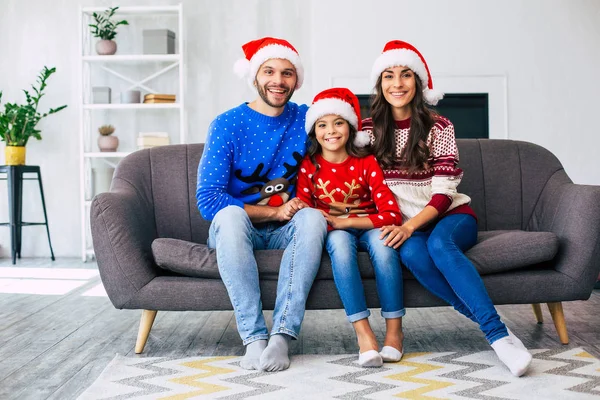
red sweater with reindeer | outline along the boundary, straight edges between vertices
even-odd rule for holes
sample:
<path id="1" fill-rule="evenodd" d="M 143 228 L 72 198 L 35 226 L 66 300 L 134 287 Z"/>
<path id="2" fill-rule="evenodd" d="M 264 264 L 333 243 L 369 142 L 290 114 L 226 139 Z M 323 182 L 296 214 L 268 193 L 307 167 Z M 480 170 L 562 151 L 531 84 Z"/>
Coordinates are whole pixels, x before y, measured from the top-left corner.
<path id="1" fill-rule="evenodd" d="M 318 154 L 315 159 L 320 168 L 318 170 L 308 157 L 305 157 L 300 166 L 297 183 L 297 196 L 312 207 L 322 210 L 332 215 L 344 218 L 361 217 L 368 217 L 376 228 L 386 225 L 400 225 L 402 221 L 398 206 L 393 194 L 384 181 L 383 173 L 374 156 L 370 155 L 360 158 L 350 156 L 341 163 L 330 163 Z"/>

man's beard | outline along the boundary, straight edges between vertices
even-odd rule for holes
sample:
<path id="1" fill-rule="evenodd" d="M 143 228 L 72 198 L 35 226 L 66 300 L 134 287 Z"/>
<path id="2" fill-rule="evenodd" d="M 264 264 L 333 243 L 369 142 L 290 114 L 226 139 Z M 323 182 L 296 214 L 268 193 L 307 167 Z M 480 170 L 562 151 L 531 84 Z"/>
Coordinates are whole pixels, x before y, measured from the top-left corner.
<path id="1" fill-rule="evenodd" d="M 289 90 L 289 92 L 285 99 L 279 104 L 274 103 L 269 99 L 266 87 L 261 86 L 255 81 L 258 93 L 262 100 L 268 105 L 275 108 L 279 108 L 285 106 L 292 96 L 294 92 L 294 90 L 284 86 L 272 87 L 271 88 L 283 89 L 284 90 Z"/>

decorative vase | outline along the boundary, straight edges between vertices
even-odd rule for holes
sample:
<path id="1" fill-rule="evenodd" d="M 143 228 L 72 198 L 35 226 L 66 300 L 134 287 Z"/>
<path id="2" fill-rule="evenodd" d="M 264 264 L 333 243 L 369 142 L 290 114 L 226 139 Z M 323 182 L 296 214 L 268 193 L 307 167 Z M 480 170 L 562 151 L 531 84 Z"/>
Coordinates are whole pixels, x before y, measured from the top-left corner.
<path id="1" fill-rule="evenodd" d="M 111 40 L 99 40 L 96 44 L 96 50 L 97 54 L 102 55 L 113 55 L 116 53 L 117 49 L 117 44 L 115 41 Z"/>
<path id="2" fill-rule="evenodd" d="M 5 159 L 6 165 L 25 165 L 26 150 L 26 146 L 5 146 Z"/>
<path id="3" fill-rule="evenodd" d="M 115 152 L 118 146 L 119 142 L 118 137 L 114 136 L 99 136 L 98 141 L 98 146 L 101 152 Z"/>

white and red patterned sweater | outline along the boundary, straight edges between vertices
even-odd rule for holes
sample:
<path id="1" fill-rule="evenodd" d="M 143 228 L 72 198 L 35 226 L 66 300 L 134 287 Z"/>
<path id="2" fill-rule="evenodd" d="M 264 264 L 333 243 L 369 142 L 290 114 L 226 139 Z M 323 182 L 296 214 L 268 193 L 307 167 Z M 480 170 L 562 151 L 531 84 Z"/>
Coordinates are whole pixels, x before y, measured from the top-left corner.
<path id="1" fill-rule="evenodd" d="M 374 156 L 370 155 L 365 157 L 358 158 L 350 156 L 342 163 L 330 163 L 317 154 L 315 158 L 320 167 L 315 176 L 316 167 L 307 156 L 302 162 L 298 173 L 297 190 L 297 196 L 312 207 L 322 210 L 332 215 L 349 218 L 356 217 L 368 217 L 376 228 L 386 225 L 400 225 L 402 221 L 397 203 L 392 193 L 385 183 L 383 173 Z"/>
<path id="2" fill-rule="evenodd" d="M 453 124 L 444 117 L 438 116 L 427 138 L 427 144 L 430 153 L 427 169 L 414 173 L 409 173 L 399 168 L 383 170 L 387 184 L 394 194 L 402 213 L 403 220 L 405 221 L 413 217 L 423 210 L 427 205 L 433 206 L 438 212 L 440 217 L 451 214 L 469 214 L 477 217 L 469 205 L 471 200 L 468 196 L 457 191 L 457 187 L 461 181 L 463 174 L 462 170 L 458 168 L 459 156 L 456 143 Z M 407 143 L 410 126 L 410 118 L 400 121 L 396 121 L 395 138 L 396 145 L 395 152 L 397 160 Z M 374 140 L 372 119 L 363 120 L 363 130 L 369 133 L 372 144 Z"/>

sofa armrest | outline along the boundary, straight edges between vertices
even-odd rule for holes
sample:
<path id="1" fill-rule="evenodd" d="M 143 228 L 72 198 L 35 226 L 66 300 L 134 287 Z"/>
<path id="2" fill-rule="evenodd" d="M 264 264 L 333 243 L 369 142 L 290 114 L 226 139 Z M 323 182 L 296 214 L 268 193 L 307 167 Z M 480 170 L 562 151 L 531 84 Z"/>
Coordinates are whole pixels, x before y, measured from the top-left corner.
<path id="1" fill-rule="evenodd" d="M 573 184 L 564 171 L 560 169 L 548 181 L 536 205 L 528 226 L 529 230 L 554 232 L 558 237 L 560 242 L 558 254 L 555 258 L 555 269 L 573 279 L 589 297 L 600 270 L 600 186 Z"/>
<path id="2" fill-rule="evenodd" d="M 111 192 L 102 193 L 94 197 L 91 206 L 90 219 L 94 249 L 101 278 L 110 300 L 116 308 L 126 308 L 127 303 L 136 296 L 137 292 L 156 276 L 158 269 L 155 265 L 151 250 L 152 241 L 157 237 L 153 207 L 151 203 L 143 198 L 130 183 L 116 177 Z"/>

